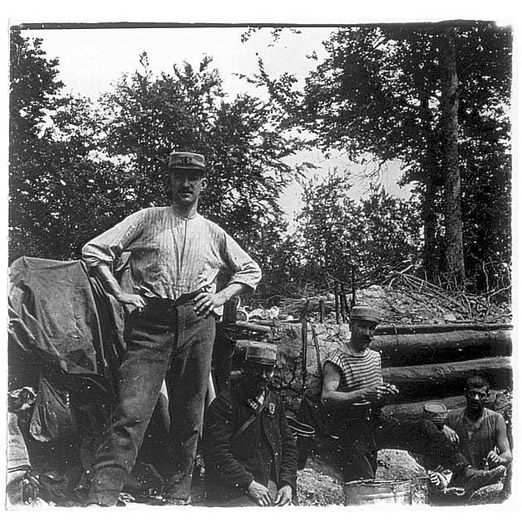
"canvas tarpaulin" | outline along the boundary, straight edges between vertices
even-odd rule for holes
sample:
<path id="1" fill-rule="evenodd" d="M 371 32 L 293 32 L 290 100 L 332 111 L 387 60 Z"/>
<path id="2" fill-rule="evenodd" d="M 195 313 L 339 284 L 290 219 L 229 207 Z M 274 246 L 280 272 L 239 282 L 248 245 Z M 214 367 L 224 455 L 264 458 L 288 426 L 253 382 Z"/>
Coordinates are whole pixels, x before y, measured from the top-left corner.
<path id="1" fill-rule="evenodd" d="M 119 362 L 118 357 L 123 350 L 121 310 L 112 302 L 96 279 L 90 278 L 82 261 L 61 261 L 24 257 L 15 261 L 10 268 L 9 281 L 9 333 L 16 350 L 27 358 L 37 356 L 41 366 L 70 375 L 85 376 L 96 384 L 103 385 L 111 381 L 112 373 Z"/>
<path id="2" fill-rule="evenodd" d="M 123 317 L 121 307 L 109 297 L 97 279 L 90 277 L 82 261 L 62 261 L 24 257 L 14 261 L 10 268 L 9 305 L 9 385 L 11 389 L 27 386 L 39 389 L 27 434 L 31 439 L 43 442 L 77 439 L 81 450 L 83 464 L 87 465 L 102 433 L 110 410 L 120 357 L 123 351 Z"/>

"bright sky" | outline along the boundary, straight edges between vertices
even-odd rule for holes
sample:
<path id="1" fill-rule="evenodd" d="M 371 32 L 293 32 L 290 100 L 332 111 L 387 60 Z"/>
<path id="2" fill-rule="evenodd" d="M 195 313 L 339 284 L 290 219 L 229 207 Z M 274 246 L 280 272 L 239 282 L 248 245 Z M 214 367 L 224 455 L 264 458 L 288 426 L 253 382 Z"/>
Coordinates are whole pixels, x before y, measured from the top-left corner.
<path id="1" fill-rule="evenodd" d="M 225 89 L 232 98 L 239 92 L 249 92 L 263 98 L 264 93 L 239 78 L 236 74 L 253 75 L 258 72 L 257 53 L 263 60 L 267 72 L 274 77 L 289 71 L 302 83 L 308 72 L 317 66 L 325 54 L 322 42 L 327 39 L 338 23 L 383 22 L 404 22 L 476 18 L 501 20 L 505 18 L 503 0 L 497 0 L 496 10 L 487 2 L 461 3 L 449 2 L 451 14 L 447 15 L 448 7 L 445 0 L 441 0 L 434 6 L 399 0 L 394 2 L 374 1 L 355 7 L 324 0 L 313 8 L 305 3 L 267 0 L 254 6 L 235 1 L 207 2 L 195 1 L 188 5 L 169 4 L 158 9 L 156 0 L 149 0 L 145 3 L 125 2 L 123 9 L 115 2 L 95 0 L 72 8 L 70 3 L 57 1 L 41 3 L 31 0 L 12 5 L 11 23 L 66 22 L 162 22 L 243 24 L 247 22 L 293 24 L 322 24 L 330 27 L 303 27 L 298 34 L 286 28 L 275 43 L 268 28 L 254 33 L 245 44 L 240 40 L 247 27 L 103 29 L 27 30 L 24 35 L 41 37 L 49 58 L 59 58 L 59 71 L 68 91 L 95 99 L 110 88 L 125 73 L 131 73 L 140 68 L 139 57 L 143 51 L 147 51 L 150 67 L 155 74 L 172 72 L 172 65 L 187 61 L 196 67 L 204 55 L 210 55 L 224 82 Z M 354 166 L 341 156 L 334 156 L 326 161 L 319 151 L 293 158 L 297 162 L 306 158 L 320 166 L 316 172 L 321 175 L 334 168 L 362 173 L 364 168 Z M 294 182 L 283 194 L 281 202 L 290 222 L 300 207 L 300 186 Z M 382 172 L 381 180 L 388 192 L 405 197 L 408 191 L 397 187 L 398 165 L 391 165 Z M 352 190 L 354 197 L 365 195 L 368 182 L 358 178 Z M 319 62 L 308 57 L 314 52 L 319 56 Z M 90 7 L 104 6 L 98 12 Z M 47 7 L 59 5 L 58 11 Z"/>
<path id="2" fill-rule="evenodd" d="M 239 92 L 252 91 L 254 87 L 238 78 L 237 74 L 252 75 L 258 73 L 256 52 L 262 57 L 269 73 L 275 75 L 289 70 L 302 80 L 316 62 L 305 57 L 315 51 L 320 55 L 323 49 L 322 42 L 331 34 L 332 28 L 305 28 L 298 35 L 287 29 L 280 40 L 272 45 L 273 39 L 268 28 L 253 33 L 246 43 L 241 43 L 241 35 L 248 29 L 244 27 L 216 28 L 187 28 L 94 29 L 26 30 L 23 35 L 44 38 L 43 46 L 50 58 L 59 57 L 61 78 L 72 91 L 93 98 L 109 88 L 125 72 L 131 73 L 140 68 L 139 57 L 143 50 L 147 52 L 151 69 L 156 74 L 163 72 L 172 73 L 172 66 L 187 61 L 196 67 L 205 55 L 211 56 L 224 81 L 226 90 L 232 97 Z"/>
<path id="3" fill-rule="evenodd" d="M 196 68 L 205 55 L 212 56 L 214 67 L 218 69 L 224 82 L 225 90 L 232 99 L 239 93 L 248 92 L 263 98 L 266 93 L 241 78 L 237 74 L 252 76 L 258 73 L 258 56 L 262 58 L 266 70 L 270 76 L 278 76 L 285 72 L 295 74 L 301 88 L 305 78 L 326 56 L 323 44 L 336 28 L 330 27 L 284 29 L 277 41 L 273 38 L 270 27 L 252 33 L 247 42 L 241 43 L 241 35 L 247 31 L 247 27 L 234 27 L 224 28 L 184 27 L 186 28 L 91 29 L 25 30 L 23 36 L 43 38 L 42 46 L 49 59 L 58 58 L 60 77 L 66 86 L 66 91 L 85 96 L 94 100 L 118 81 L 124 73 L 131 73 L 140 68 L 139 56 L 143 51 L 147 52 L 150 68 L 156 76 L 162 72 L 171 73 L 173 64 L 179 65 L 186 60 Z M 343 156 L 335 156 L 326 161 L 319 151 L 293 157 L 291 161 L 299 162 L 305 159 L 313 161 L 320 167 L 315 173 L 321 175 L 334 168 L 345 169 L 349 163 Z M 293 183 L 282 193 L 281 204 L 290 222 L 301 206 L 299 183 Z M 398 171 L 396 166 L 392 166 L 381 176 L 388 191 L 398 194 L 404 194 L 396 185 Z M 358 181 L 353 188 L 355 197 L 363 194 L 367 185 L 364 181 Z M 354 171 L 360 173 L 364 168 L 354 167 Z M 317 56 L 316 60 L 309 57 L 313 54 Z"/>
<path id="4" fill-rule="evenodd" d="M 288 29 L 284 31 L 280 39 L 275 42 L 268 28 L 253 33 L 247 42 L 241 43 L 241 35 L 246 31 L 247 27 L 213 28 L 185 28 L 94 29 L 26 30 L 24 36 L 43 38 L 43 47 L 49 58 L 58 58 L 60 75 L 68 91 L 95 99 L 119 80 L 124 73 L 131 73 L 140 68 L 139 55 L 146 50 L 152 72 L 158 76 L 161 72 L 172 73 L 173 64 L 181 65 L 185 60 L 197 68 L 204 55 L 212 56 L 214 67 L 218 69 L 223 80 L 225 90 L 231 98 L 242 92 L 248 92 L 264 98 L 265 93 L 237 75 L 241 74 L 251 76 L 258 73 L 258 54 L 263 59 L 268 75 L 278 76 L 287 70 L 292 73 L 303 83 L 305 76 L 318 62 L 306 57 L 315 52 L 320 58 L 325 56 L 322 42 L 331 34 L 333 28 L 303 28 L 299 34 Z M 281 203 L 290 221 L 299 207 L 300 187 L 295 183 L 284 192 Z"/>

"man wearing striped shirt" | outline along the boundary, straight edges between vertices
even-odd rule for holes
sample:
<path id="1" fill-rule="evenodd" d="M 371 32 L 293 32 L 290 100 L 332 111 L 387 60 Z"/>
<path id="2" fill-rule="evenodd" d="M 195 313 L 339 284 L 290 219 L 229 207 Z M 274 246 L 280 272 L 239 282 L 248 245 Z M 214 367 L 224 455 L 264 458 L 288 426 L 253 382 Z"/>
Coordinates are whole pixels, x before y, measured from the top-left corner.
<path id="1" fill-rule="evenodd" d="M 339 438 L 340 467 L 345 482 L 374 478 L 377 470 L 377 453 L 379 449 L 390 448 L 402 449 L 430 457 L 434 461 L 453 471 L 462 487 L 470 491 L 498 480 L 499 471 L 483 471 L 474 469 L 458 449 L 457 445 L 446 437 L 433 422 L 425 419 L 420 420 L 400 421 L 380 415 L 381 409 L 388 400 L 400 392 L 396 387 L 383 381 L 380 354 L 369 348 L 380 318 L 377 310 L 369 306 L 357 305 L 352 308 L 350 319 L 351 338 L 345 348 L 338 349 L 325 361 L 321 400 L 323 405 L 331 414 L 332 426 Z"/>
<path id="2" fill-rule="evenodd" d="M 197 209 L 200 195 L 207 185 L 204 156 L 195 153 L 174 152 L 168 157 L 172 200 L 172 206 L 147 208 L 131 215 L 84 246 L 83 259 L 105 285 L 110 293 L 128 310 L 125 327 L 126 353 L 120 367 L 117 406 L 105 440 L 96 453 L 93 463 L 88 504 L 114 505 L 134 464 L 164 380 L 169 398 L 170 431 L 167 463 L 162 471 L 167 480 L 165 504 L 186 504 L 190 502 L 190 487 L 192 472 L 201 425 L 215 335 L 215 314 L 230 299 L 255 288 L 261 277 L 260 268 L 223 229 L 198 214 Z M 111 271 L 115 259 L 124 253 L 129 256 L 129 273 L 123 290 Z M 222 290 L 216 289 L 226 276 L 229 281 Z"/>

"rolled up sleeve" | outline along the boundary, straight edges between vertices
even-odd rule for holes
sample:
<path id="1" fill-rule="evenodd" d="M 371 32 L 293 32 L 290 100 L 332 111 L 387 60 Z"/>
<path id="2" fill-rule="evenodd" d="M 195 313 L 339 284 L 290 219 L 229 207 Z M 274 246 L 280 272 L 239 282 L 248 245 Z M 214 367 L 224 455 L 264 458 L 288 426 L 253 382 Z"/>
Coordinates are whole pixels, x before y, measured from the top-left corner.
<path id="1" fill-rule="evenodd" d="M 228 284 L 239 283 L 246 285 L 254 292 L 262 276 L 261 270 L 259 266 L 239 245 L 233 238 L 226 234 L 224 246 L 225 260 L 231 272 Z"/>
<path id="2" fill-rule="evenodd" d="M 114 261 L 140 233 L 143 217 L 142 212 L 136 212 L 125 219 L 110 229 L 96 237 L 86 244 L 82 249 L 82 258 L 88 268 L 92 268 L 96 266 L 100 263 L 106 263 L 111 265 Z"/>

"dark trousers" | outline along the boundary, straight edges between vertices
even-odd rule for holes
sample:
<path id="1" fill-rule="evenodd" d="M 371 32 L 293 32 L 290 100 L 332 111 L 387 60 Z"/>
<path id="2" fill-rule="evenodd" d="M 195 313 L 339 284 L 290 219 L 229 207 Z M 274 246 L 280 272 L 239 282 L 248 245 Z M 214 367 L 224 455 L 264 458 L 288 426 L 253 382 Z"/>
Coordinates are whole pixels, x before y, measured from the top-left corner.
<path id="1" fill-rule="evenodd" d="M 189 498 L 193 467 L 202 420 L 211 362 L 212 348 L 215 336 L 215 320 L 212 316 L 205 319 L 196 315 L 192 304 L 175 306 L 167 301 L 150 302 L 142 314 L 135 310 L 128 318 L 125 331 L 127 350 L 120 367 L 117 403 L 104 443 L 98 449 L 93 461 L 91 486 L 88 501 L 104 505 L 115 505 L 126 480 L 133 468 L 148 425 L 157 402 L 162 384 L 165 379 L 169 400 L 170 431 L 166 462 L 162 474 L 167 477 L 166 497 L 185 500 Z"/>
<path id="2" fill-rule="evenodd" d="M 459 451 L 456 445 L 448 440 L 430 420 L 418 420 L 400 421 L 390 418 L 373 416 L 366 418 L 347 422 L 340 432 L 340 465 L 344 482 L 365 479 L 374 479 L 377 468 L 377 450 L 382 449 L 401 449 L 426 456 L 448 468 L 453 469 L 467 465 L 466 459 Z"/>

